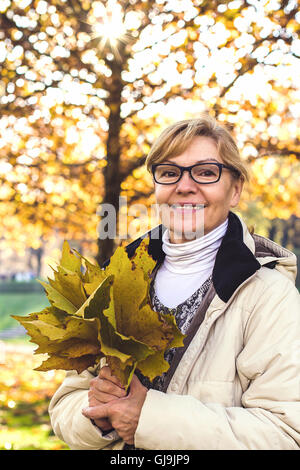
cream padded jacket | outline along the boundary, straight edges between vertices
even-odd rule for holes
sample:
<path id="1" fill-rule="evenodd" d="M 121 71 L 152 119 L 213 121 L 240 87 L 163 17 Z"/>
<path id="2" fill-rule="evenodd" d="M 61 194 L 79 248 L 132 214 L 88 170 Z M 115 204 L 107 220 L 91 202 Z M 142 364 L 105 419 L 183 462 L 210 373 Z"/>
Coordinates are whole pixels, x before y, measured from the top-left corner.
<path id="1" fill-rule="evenodd" d="M 225 273 L 225 281 L 215 273 L 216 293 L 207 310 L 204 319 L 180 361 L 165 393 L 153 390 L 148 391 L 142 410 L 135 436 L 135 446 L 142 449 L 171 450 L 191 449 L 206 450 L 237 449 L 300 449 L 300 296 L 294 284 L 296 275 L 296 258 L 294 254 L 265 238 L 255 235 L 251 236 L 243 222 L 231 213 L 230 225 L 238 229 L 233 237 L 240 237 L 239 244 L 227 239 L 226 251 L 240 247 L 242 251 L 235 259 L 232 253 L 227 258 L 220 255 L 216 263 Z M 49 411 L 54 432 L 73 449 L 122 449 L 124 444 L 115 431 L 103 436 L 98 428 L 82 415 L 81 410 L 88 405 L 88 394 L 89 384 L 96 372 L 91 368 L 78 375 L 75 371 L 70 371 L 50 402 Z M 258 264 L 239 285 L 235 285 L 235 274 L 231 266 L 236 262 L 241 273 L 245 272 L 247 255 Z"/>

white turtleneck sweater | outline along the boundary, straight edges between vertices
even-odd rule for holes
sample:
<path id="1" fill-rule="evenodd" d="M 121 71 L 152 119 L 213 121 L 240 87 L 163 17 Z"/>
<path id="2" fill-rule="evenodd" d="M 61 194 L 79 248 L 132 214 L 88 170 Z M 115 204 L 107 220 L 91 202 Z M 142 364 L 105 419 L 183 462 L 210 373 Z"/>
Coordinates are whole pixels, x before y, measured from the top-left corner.
<path id="1" fill-rule="evenodd" d="M 154 285 L 155 292 L 162 304 L 169 308 L 175 308 L 191 296 L 208 278 L 212 273 L 215 261 L 216 255 L 227 229 L 228 223 L 228 218 L 226 221 L 207 234 L 194 240 L 179 244 L 171 243 L 169 239 L 169 230 L 165 231 L 162 239 L 163 243 L 162 248 L 166 256 L 162 265 L 157 272 Z"/>

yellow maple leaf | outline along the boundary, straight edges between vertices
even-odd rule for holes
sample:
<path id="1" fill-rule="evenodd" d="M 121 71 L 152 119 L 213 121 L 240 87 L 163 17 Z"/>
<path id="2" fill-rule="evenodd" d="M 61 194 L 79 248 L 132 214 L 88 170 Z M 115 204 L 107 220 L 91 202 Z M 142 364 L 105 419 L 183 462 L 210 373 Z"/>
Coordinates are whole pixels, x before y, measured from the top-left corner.
<path id="1" fill-rule="evenodd" d="M 26 317 L 14 317 L 26 328 L 31 340 L 39 346 L 35 353 L 47 353 L 49 357 L 36 370 L 62 369 L 67 370 L 75 370 L 79 373 L 88 367 L 96 365 L 101 357 L 105 357 L 114 375 L 118 377 L 122 384 L 127 388 L 137 366 L 144 375 L 152 379 L 166 371 L 169 365 L 164 359 L 164 352 L 171 347 L 183 347 L 183 338 L 172 315 L 162 315 L 152 309 L 150 298 L 151 274 L 156 263 L 148 253 L 148 239 L 144 239 L 130 259 L 125 248 L 119 247 L 111 258 L 108 266 L 104 269 L 92 264 L 75 250 L 71 250 L 66 241 L 63 246 L 61 262 L 54 273 L 54 279 L 49 279 L 49 283 L 42 282 L 51 306 L 40 312 L 30 314 Z"/>

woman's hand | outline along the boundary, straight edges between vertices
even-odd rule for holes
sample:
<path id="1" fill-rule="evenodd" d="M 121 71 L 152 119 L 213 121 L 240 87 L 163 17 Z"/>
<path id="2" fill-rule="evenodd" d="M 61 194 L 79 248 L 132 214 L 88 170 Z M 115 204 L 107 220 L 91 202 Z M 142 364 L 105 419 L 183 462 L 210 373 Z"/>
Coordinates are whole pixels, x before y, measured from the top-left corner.
<path id="1" fill-rule="evenodd" d="M 134 375 L 131 382 L 129 392 L 127 396 L 120 397 L 103 402 L 100 405 L 90 406 L 82 411 L 85 416 L 97 422 L 110 422 L 112 426 L 118 433 L 121 438 L 128 444 L 134 444 L 134 436 L 139 421 L 140 413 L 146 397 L 147 392 L 147 388 L 142 385 L 138 378 Z M 103 396 L 101 393 L 101 399 Z M 111 397 L 110 392 L 109 395 Z"/>
<path id="2" fill-rule="evenodd" d="M 109 367 L 105 366 L 101 368 L 101 369 L 97 377 L 91 380 L 90 384 L 90 388 L 88 393 L 89 403 L 89 408 L 92 408 L 103 405 L 109 402 L 126 396 L 126 392 L 124 388 L 120 383 L 116 377 L 111 374 Z M 103 431 L 107 431 L 112 429 L 112 425 L 107 418 L 97 418 L 93 420 L 98 427 Z"/>

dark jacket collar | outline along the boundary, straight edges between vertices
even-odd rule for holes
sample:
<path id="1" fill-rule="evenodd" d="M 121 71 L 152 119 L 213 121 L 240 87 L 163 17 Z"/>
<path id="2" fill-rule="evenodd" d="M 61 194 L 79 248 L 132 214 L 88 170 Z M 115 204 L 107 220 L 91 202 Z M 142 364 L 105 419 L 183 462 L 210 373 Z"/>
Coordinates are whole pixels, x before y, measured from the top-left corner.
<path id="1" fill-rule="evenodd" d="M 256 272 L 261 266 L 251 251 L 246 245 L 243 240 L 243 227 L 238 217 L 233 213 L 229 211 L 227 230 L 216 256 L 215 264 L 212 275 L 213 284 L 216 292 L 222 301 L 227 302 L 235 291 L 242 283 Z M 126 248 L 129 256 L 132 256 L 144 237 L 149 236 L 149 245 L 148 252 L 159 265 L 163 262 L 165 255 L 162 249 L 162 234 L 165 229 L 161 224 L 142 237 L 129 244 Z"/>
<path id="2" fill-rule="evenodd" d="M 228 219 L 228 227 L 217 254 L 213 272 L 213 283 L 218 296 L 226 303 L 234 292 L 242 283 L 256 272 L 261 266 L 251 251 L 246 245 L 243 240 L 243 228 L 239 219 L 234 213 L 230 212 Z"/>

